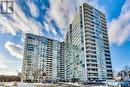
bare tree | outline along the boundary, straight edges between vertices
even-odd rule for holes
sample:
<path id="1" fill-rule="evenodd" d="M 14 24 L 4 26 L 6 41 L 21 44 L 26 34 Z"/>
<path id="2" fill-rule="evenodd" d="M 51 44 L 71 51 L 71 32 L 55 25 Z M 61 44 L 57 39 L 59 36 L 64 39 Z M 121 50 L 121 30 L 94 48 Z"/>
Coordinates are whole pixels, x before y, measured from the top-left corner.
<path id="1" fill-rule="evenodd" d="M 42 75 L 44 83 L 45 84 L 47 74 L 45 73 L 47 72 L 43 72 Z"/>
<path id="2" fill-rule="evenodd" d="M 33 76 L 33 81 L 36 82 L 37 82 L 37 79 L 39 74 L 39 70 L 35 69 L 37 70 L 34 70 L 32 74 Z"/>
<path id="3" fill-rule="evenodd" d="M 122 70 L 117 73 L 117 76 L 120 76 L 122 78 L 119 80 L 124 80 L 129 78 L 130 72 L 130 66 L 126 65 L 127 66 L 124 66 Z"/>

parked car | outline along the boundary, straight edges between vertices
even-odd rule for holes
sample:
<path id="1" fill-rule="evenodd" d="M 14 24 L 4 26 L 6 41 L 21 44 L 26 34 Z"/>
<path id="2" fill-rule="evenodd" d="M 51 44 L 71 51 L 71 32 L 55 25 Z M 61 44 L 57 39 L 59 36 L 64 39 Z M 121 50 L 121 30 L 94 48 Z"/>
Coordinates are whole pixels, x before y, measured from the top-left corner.
<path id="1" fill-rule="evenodd" d="M 119 82 L 118 86 L 125 87 L 130 87 L 130 86 L 129 82 Z"/>
<path id="2" fill-rule="evenodd" d="M 116 86 L 120 83 L 118 82 L 112 81 L 108 81 L 106 82 L 107 86 Z"/>
<path id="3" fill-rule="evenodd" d="M 85 85 L 106 85 L 106 84 L 105 80 L 90 80 L 83 83 Z"/>

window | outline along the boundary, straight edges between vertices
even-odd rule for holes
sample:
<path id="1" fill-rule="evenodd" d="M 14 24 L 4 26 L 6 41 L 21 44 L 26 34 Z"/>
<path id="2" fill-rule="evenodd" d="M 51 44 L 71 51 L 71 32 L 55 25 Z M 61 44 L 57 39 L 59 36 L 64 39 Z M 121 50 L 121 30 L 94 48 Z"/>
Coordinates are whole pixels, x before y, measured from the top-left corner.
<path id="1" fill-rule="evenodd" d="M 84 47 L 82 47 L 82 50 L 84 50 Z"/>
<path id="2" fill-rule="evenodd" d="M 85 67 L 85 64 L 82 64 L 82 67 Z"/>

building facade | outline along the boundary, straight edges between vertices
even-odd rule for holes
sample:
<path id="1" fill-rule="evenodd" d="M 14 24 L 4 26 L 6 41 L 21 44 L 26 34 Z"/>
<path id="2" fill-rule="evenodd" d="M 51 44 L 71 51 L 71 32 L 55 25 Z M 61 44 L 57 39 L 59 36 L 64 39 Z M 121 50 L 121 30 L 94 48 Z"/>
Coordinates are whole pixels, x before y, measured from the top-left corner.
<path id="1" fill-rule="evenodd" d="M 83 81 L 84 75 L 82 66 L 83 67 L 82 63 L 83 61 L 82 62 L 83 57 L 82 54 L 83 52 L 78 46 L 70 44 L 65 44 L 65 80 L 67 81 L 71 81 L 73 77 L 74 78 L 75 78 L 81 81 Z"/>
<path id="2" fill-rule="evenodd" d="M 101 12 L 86 3 L 83 4 L 83 5 L 79 7 L 79 9 L 76 13 L 74 18 L 71 24 L 70 24 L 68 32 L 66 33 L 64 42 L 58 42 L 60 41 L 50 39 L 43 36 L 34 35 L 32 34 L 26 34 L 23 63 L 22 72 L 22 80 L 25 81 L 40 81 L 44 79 L 44 75 L 45 73 L 46 77 L 45 79 L 52 82 L 53 81 L 62 80 L 71 81 L 72 78 L 76 78 L 80 81 L 93 80 L 106 80 L 113 79 L 112 67 L 111 60 L 109 44 L 105 15 Z"/>
<path id="3" fill-rule="evenodd" d="M 64 52 L 65 48 L 65 43 L 64 42 L 60 42 L 60 53 L 59 54 L 60 56 L 58 60 L 58 78 L 60 81 L 64 81 L 65 79 L 65 60 L 64 62 L 65 59 L 64 54 L 65 56 Z"/>
<path id="4" fill-rule="evenodd" d="M 61 44 L 61 42 L 47 38 L 43 36 L 39 36 L 31 34 L 27 33 L 29 34 L 26 34 L 25 45 L 24 50 L 24 54 L 22 70 L 22 80 L 24 81 L 39 82 L 43 80 L 45 75 L 45 79 L 48 81 L 56 81 L 60 76 L 61 72 L 60 74 L 58 73 L 60 69 L 61 68 L 57 66 L 60 66 L 64 64 L 58 65 L 59 58 L 61 60 L 62 55 L 61 48 L 62 48 L 60 44 Z M 65 66 L 61 67 L 63 68 Z M 63 76 L 62 77 L 63 79 Z"/>
<path id="5" fill-rule="evenodd" d="M 77 78 L 82 81 L 91 80 L 103 80 L 112 79 L 113 77 L 111 60 L 110 53 L 108 36 L 107 31 L 106 21 L 105 16 L 104 14 L 86 3 L 84 3 L 79 9 L 76 14 L 71 24 L 70 25 L 69 30 L 66 34 L 65 39 L 65 43 L 68 44 L 72 44 L 73 46 L 77 46 L 78 48 L 82 50 L 81 52 L 80 50 L 80 56 L 82 56 L 81 59 L 76 60 L 79 62 L 79 63 L 82 69 L 80 70 L 82 74 L 81 78 Z M 75 72 L 75 76 L 79 76 L 76 70 L 73 66 L 75 66 L 77 62 L 73 62 L 76 58 L 75 56 L 71 57 L 72 61 L 67 61 L 67 59 L 70 58 L 66 56 L 65 58 L 66 60 L 66 64 L 72 64 L 69 69 Z M 67 73 L 68 73 L 68 70 L 65 75 L 66 78 L 71 79 L 76 77 L 73 76 L 74 77 L 70 77 Z M 66 49 L 69 51 L 71 49 Z M 70 74 L 72 72 L 70 71 L 69 71 Z M 72 53 L 71 56 L 73 55 Z M 70 48 L 72 49 L 74 48 Z M 69 53 L 68 55 L 70 55 Z"/>

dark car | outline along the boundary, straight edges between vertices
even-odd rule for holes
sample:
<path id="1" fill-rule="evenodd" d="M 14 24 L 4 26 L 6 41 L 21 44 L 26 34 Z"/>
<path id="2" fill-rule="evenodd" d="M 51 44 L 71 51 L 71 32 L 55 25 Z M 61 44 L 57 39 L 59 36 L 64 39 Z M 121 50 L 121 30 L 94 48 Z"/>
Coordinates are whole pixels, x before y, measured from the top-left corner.
<path id="1" fill-rule="evenodd" d="M 130 87 L 130 86 L 129 82 L 119 82 L 118 86 L 125 87 Z"/>
<path id="2" fill-rule="evenodd" d="M 83 83 L 85 85 L 106 85 L 105 80 L 90 80 Z"/>

